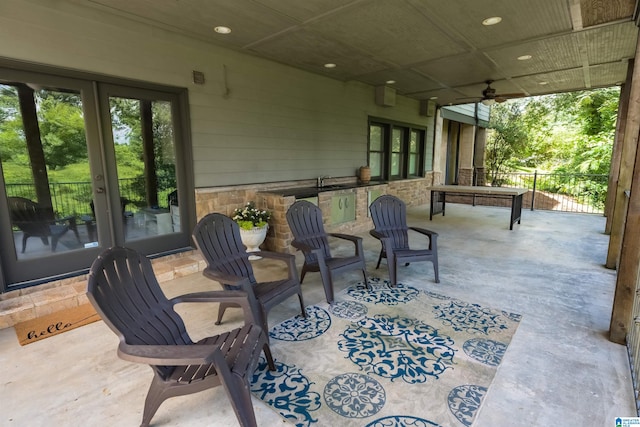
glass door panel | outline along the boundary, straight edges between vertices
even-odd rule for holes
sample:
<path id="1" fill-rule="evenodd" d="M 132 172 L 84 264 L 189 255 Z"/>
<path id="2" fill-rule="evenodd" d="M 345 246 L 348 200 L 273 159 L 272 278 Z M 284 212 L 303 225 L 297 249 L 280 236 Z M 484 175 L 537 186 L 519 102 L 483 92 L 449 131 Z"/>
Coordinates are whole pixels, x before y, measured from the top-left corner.
<path id="1" fill-rule="evenodd" d="M 176 171 L 176 161 L 171 102 L 165 101 L 154 101 L 117 97 L 110 97 L 111 128 L 114 145 L 119 192 L 122 210 L 124 235 L 126 242 L 180 231 L 180 218 L 178 206 Z"/>
<path id="2" fill-rule="evenodd" d="M 111 245 L 110 235 L 103 241 L 91 234 L 96 220 L 90 211 L 93 198 L 93 176 L 102 176 L 95 115 L 95 101 L 91 85 L 86 82 L 0 68 L 0 212 L 0 239 L 2 270 L 9 287 L 48 276 L 64 275 L 88 267 L 99 251 L 99 246 Z"/>
<path id="3" fill-rule="evenodd" d="M 55 254 L 92 248 L 97 243 L 91 236 L 90 204 L 92 195 L 91 173 L 89 168 L 87 142 L 83 114 L 83 103 L 80 91 L 61 88 L 43 87 L 39 85 L 20 83 L 0 84 L 0 140 L 3 178 L 9 210 L 14 250 L 18 260 L 51 256 Z"/>
<path id="4" fill-rule="evenodd" d="M 155 254 L 190 246 L 189 227 L 185 225 L 185 215 L 180 216 L 187 202 L 178 197 L 184 183 L 178 177 L 183 171 L 178 166 L 183 156 L 182 131 L 180 117 L 180 100 L 177 94 L 145 89 L 103 84 L 99 86 L 106 160 L 109 167 L 107 173 L 109 177 L 108 184 L 111 206 L 118 207 L 120 221 L 114 224 L 115 241 L 148 254 Z"/>

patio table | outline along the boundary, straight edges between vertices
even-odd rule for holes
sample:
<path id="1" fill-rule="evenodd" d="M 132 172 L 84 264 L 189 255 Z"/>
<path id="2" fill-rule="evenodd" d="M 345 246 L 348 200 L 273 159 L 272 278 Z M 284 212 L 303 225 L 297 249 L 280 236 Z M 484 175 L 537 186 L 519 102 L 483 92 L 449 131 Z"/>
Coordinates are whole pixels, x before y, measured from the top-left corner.
<path id="1" fill-rule="evenodd" d="M 444 185 L 437 185 L 426 188 L 431 191 L 430 212 L 430 221 L 432 219 L 435 212 L 436 202 L 442 201 L 442 208 L 441 212 L 443 216 L 445 215 L 446 197 L 446 193 L 473 196 L 473 206 L 475 206 L 476 197 L 487 197 L 501 199 L 511 199 L 511 216 L 509 229 L 513 231 L 513 223 L 521 224 L 521 216 L 523 195 L 529 191 L 525 188 L 474 186 Z M 435 198 L 441 193 L 442 197 Z"/>

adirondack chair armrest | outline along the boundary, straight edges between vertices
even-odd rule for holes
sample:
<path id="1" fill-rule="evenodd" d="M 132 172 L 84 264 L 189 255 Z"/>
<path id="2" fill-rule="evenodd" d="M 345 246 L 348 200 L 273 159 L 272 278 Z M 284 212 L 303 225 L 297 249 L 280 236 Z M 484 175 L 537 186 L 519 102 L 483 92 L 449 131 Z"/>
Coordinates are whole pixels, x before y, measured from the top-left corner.
<path id="1" fill-rule="evenodd" d="M 242 287 L 244 283 L 250 284 L 249 279 L 244 277 L 228 274 L 206 267 L 202 274 L 206 277 L 219 282 L 220 284 L 224 284 L 234 286 Z"/>
<path id="2" fill-rule="evenodd" d="M 252 253 L 258 256 L 262 257 L 281 261 L 287 264 L 288 274 L 288 278 L 291 279 L 297 278 L 297 272 L 295 262 L 295 256 L 292 254 L 268 251 L 259 251 Z"/>
<path id="3" fill-rule="evenodd" d="M 307 252 L 311 253 L 315 250 L 319 250 L 318 249 L 298 240 L 292 240 L 291 245 L 297 249 L 302 251 L 303 253 L 307 253 Z"/>
<path id="4" fill-rule="evenodd" d="M 175 297 L 170 300 L 173 304 L 186 303 L 215 302 L 219 302 L 232 303 L 240 305 L 246 304 L 248 295 L 247 292 L 241 291 L 221 290 L 223 291 L 216 291 L 198 292 L 181 295 Z"/>
<path id="5" fill-rule="evenodd" d="M 409 227 L 409 229 L 429 237 L 429 249 L 433 249 L 435 246 L 437 241 L 438 233 L 437 233 L 433 231 L 422 228 L 416 227 Z"/>
<path id="6" fill-rule="evenodd" d="M 217 345 L 130 345 L 122 341 L 119 345 L 117 354 L 121 359 L 133 362 L 154 365 L 176 366 L 209 364 L 213 362 L 215 355 L 221 348 Z"/>
<path id="7" fill-rule="evenodd" d="M 358 236 L 351 235 L 340 233 L 328 233 L 329 236 L 351 241 L 355 243 L 359 242 L 357 241 L 362 241 L 362 238 Z"/>
<path id="8" fill-rule="evenodd" d="M 363 253 L 363 240 L 361 237 L 357 236 L 340 233 L 329 233 L 329 237 L 330 236 L 341 239 L 351 241 L 355 246 L 356 255 Z"/>
<path id="9" fill-rule="evenodd" d="M 437 239 L 438 235 L 439 234 L 435 232 L 430 230 L 418 227 L 409 227 L 409 230 L 412 230 L 423 235 L 428 236 L 431 242 L 434 243 Z"/>
<path id="10" fill-rule="evenodd" d="M 374 229 L 375 230 L 370 230 L 370 235 L 380 240 L 386 239 L 387 237 L 385 234 L 378 231 Z"/>
<path id="11" fill-rule="evenodd" d="M 439 233 L 430 230 L 418 227 L 408 227 L 409 229 L 417 232 L 424 235 L 432 236 L 436 238 L 437 238 L 438 234 Z"/>

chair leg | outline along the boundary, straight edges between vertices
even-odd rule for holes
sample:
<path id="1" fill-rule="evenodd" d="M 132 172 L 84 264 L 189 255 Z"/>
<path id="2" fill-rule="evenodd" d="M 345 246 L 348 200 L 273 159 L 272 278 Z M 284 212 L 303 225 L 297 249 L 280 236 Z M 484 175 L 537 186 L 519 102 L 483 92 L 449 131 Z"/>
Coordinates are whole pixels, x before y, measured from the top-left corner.
<path id="1" fill-rule="evenodd" d="M 435 273 L 435 283 L 440 283 L 439 276 L 439 272 L 437 255 L 436 253 L 433 260 L 434 271 Z"/>
<path id="2" fill-rule="evenodd" d="M 220 303 L 219 305 L 218 314 L 217 321 L 216 319 L 215 325 L 220 325 L 222 321 L 222 318 L 227 308 L 233 307 L 237 307 L 237 305 L 226 303 Z"/>
<path id="3" fill-rule="evenodd" d="M 364 279 L 365 286 L 367 290 L 371 290 L 370 285 L 369 287 L 368 280 L 366 270 L 367 269 L 363 268 L 362 271 Z"/>
<path id="4" fill-rule="evenodd" d="M 222 383 L 227 392 L 230 401 L 235 414 L 241 427 L 256 427 L 257 425 L 255 414 L 251 398 L 250 388 L 248 380 L 231 375 L 230 384 L 223 380 Z"/>
<path id="5" fill-rule="evenodd" d="M 307 317 L 306 311 L 304 305 L 303 298 L 301 290 L 297 295 L 298 295 L 299 303 L 300 303 L 301 313 L 302 317 L 305 318 Z"/>
<path id="6" fill-rule="evenodd" d="M 155 374 L 146 397 L 145 402 L 141 427 L 146 427 L 150 425 L 151 420 L 164 400 L 168 397 L 164 395 L 165 388 L 161 379 Z"/>
<path id="7" fill-rule="evenodd" d="M 265 343 L 263 350 L 268 367 L 270 371 L 275 371 L 276 369 L 272 355 L 269 345 Z"/>
<path id="8" fill-rule="evenodd" d="M 384 248 L 382 249 L 381 249 L 377 263 L 376 268 L 377 269 L 379 268 L 381 261 L 383 257 Z"/>
<path id="9" fill-rule="evenodd" d="M 320 272 L 323 285 L 327 302 L 331 305 L 334 301 L 334 296 L 332 280 L 331 274 L 326 267 L 320 267 Z"/>
<path id="10" fill-rule="evenodd" d="M 305 263 L 302 268 L 300 280 L 300 284 L 302 284 L 305 276 L 307 272 L 306 265 Z"/>
<path id="11" fill-rule="evenodd" d="M 387 263 L 389 272 L 390 282 L 390 286 L 392 287 L 396 287 L 397 283 L 397 267 L 395 255 L 392 255 L 387 257 Z"/>
<path id="12" fill-rule="evenodd" d="M 25 252 L 27 240 L 29 236 L 25 233 L 23 233 L 22 246 L 22 253 L 24 253 Z"/>

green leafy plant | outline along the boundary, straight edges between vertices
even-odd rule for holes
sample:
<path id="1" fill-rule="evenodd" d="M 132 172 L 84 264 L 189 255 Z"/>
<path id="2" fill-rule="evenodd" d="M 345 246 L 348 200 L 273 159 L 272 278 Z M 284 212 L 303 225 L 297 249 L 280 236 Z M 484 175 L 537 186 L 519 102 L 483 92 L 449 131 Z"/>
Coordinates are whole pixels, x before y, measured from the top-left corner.
<path id="1" fill-rule="evenodd" d="M 268 220 L 272 217 L 270 211 L 257 209 L 254 202 L 250 201 L 242 208 L 235 209 L 232 219 L 243 229 L 249 230 L 256 227 L 262 227 L 268 224 Z"/>

